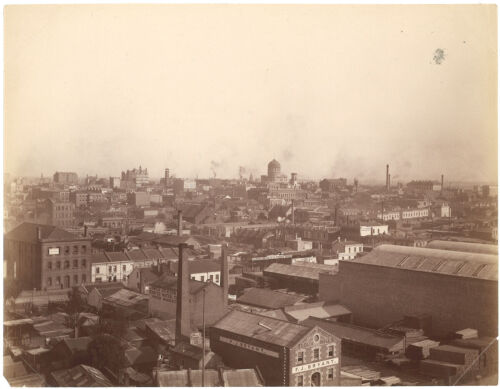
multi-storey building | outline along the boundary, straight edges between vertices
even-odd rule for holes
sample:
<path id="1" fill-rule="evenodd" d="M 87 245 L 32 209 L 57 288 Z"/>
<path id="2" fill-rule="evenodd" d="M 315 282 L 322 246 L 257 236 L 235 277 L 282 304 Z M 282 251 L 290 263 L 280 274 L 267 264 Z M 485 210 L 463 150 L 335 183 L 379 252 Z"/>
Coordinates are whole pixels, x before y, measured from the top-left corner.
<path id="1" fill-rule="evenodd" d="M 82 207 L 86 207 L 88 203 L 88 196 L 87 192 L 81 191 L 75 191 L 70 193 L 69 200 L 70 201 L 75 204 L 75 207 L 78 208 Z"/>
<path id="2" fill-rule="evenodd" d="M 210 345 L 212 350 L 223 358 L 224 363 L 233 368 L 248 368 L 258 366 L 267 386 L 340 386 L 340 372 L 341 340 L 332 334 L 317 326 L 312 328 L 257 314 L 233 310 L 214 325 L 210 332 Z"/>
<path id="3" fill-rule="evenodd" d="M 87 238 L 80 238 L 55 226 L 30 223 L 23 223 L 6 234 L 4 240 L 4 257 L 6 273 L 6 277 L 24 289 L 56 289 L 67 288 L 87 282 L 90 278 L 90 266 L 91 240 Z"/>
<path id="4" fill-rule="evenodd" d="M 139 169 L 127 170 L 126 172 L 122 172 L 121 175 L 121 181 L 132 182 L 134 182 L 136 187 L 140 187 L 147 186 L 149 183 L 149 177 L 148 173 L 147 168 L 143 169 L 140 165 Z"/>
<path id="5" fill-rule="evenodd" d="M 78 183 L 78 177 L 76 173 L 72 172 L 56 172 L 53 177 L 53 181 L 56 183 L 60 184 L 73 185 Z"/>
<path id="6" fill-rule="evenodd" d="M 74 226 L 76 221 L 75 216 L 75 204 L 68 202 L 63 202 L 52 200 L 47 200 L 47 204 L 50 217 L 49 223 L 55 226 L 62 227 L 70 227 Z"/>

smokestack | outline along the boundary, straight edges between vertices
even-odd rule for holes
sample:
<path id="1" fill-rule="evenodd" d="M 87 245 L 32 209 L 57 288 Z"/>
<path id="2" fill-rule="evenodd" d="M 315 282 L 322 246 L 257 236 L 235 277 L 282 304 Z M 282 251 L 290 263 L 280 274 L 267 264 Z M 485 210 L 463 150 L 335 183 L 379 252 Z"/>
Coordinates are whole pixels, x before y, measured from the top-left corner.
<path id="1" fill-rule="evenodd" d="M 42 231 L 40 226 L 38 226 L 37 229 L 37 237 L 38 241 L 41 241 L 42 239 Z"/>
<path id="2" fill-rule="evenodd" d="M 442 173 L 441 178 L 441 193 L 444 189 L 444 176 Z"/>
<path id="3" fill-rule="evenodd" d="M 180 343 L 185 339 L 189 340 L 191 332 L 190 318 L 189 289 L 189 271 L 187 258 L 184 258 L 184 251 L 188 246 L 184 243 L 178 244 L 179 255 L 178 270 L 176 312 L 176 328 L 175 343 L 176 345 Z"/>
<path id="4" fill-rule="evenodd" d="M 182 234 L 182 210 L 179 210 L 178 213 L 178 236 L 181 236 Z"/>
<path id="5" fill-rule="evenodd" d="M 220 285 L 223 289 L 224 297 L 224 307 L 227 307 L 228 293 L 229 282 L 228 279 L 228 269 L 227 248 L 227 244 L 223 244 L 222 246 L 221 255 L 221 278 Z"/>
<path id="6" fill-rule="evenodd" d="M 389 191 L 390 183 L 389 166 L 389 164 L 387 164 L 386 167 L 386 190 Z"/>

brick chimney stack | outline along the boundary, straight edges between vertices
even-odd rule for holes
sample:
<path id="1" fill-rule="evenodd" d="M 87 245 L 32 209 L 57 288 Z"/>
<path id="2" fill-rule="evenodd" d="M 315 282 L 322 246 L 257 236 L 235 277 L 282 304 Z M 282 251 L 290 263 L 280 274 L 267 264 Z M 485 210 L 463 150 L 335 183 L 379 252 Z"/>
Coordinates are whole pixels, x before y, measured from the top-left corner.
<path id="1" fill-rule="evenodd" d="M 189 299 L 190 295 L 189 290 L 189 275 L 188 260 L 184 256 L 184 251 L 188 246 L 184 243 L 178 244 L 179 256 L 178 268 L 177 289 L 176 323 L 175 343 L 178 344 L 184 340 L 189 341 L 191 332 L 190 315 L 190 308 Z"/>
<path id="2" fill-rule="evenodd" d="M 42 230 L 40 226 L 38 226 L 37 229 L 37 237 L 38 241 L 41 241 L 42 239 Z"/>
<path id="3" fill-rule="evenodd" d="M 222 246 L 221 255 L 221 278 L 220 285 L 223 289 L 224 297 L 224 307 L 227 307 L 228 303 L 228 288 L 229 286 L 228 273 L 227 244 L 223 244 Z"/>
<path id="4" fill-rule="evenodd" d="M 182 234 L 182 210 L 179 210 L 178 213 L 178 236 L 181 236 Z"/>

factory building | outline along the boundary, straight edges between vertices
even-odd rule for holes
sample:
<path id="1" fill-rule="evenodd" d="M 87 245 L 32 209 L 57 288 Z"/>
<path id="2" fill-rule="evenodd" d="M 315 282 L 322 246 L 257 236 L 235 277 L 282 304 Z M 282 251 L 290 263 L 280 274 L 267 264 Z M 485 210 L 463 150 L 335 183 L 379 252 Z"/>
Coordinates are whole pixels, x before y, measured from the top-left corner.
<path id="1" fill-rule="evenodd" d="M 266 386 L 340 386 L 340 368 L 341 342 L 339 338 L 317 326 L 308 327 L 269 317 L 251 313 L 234 310 L 225 316 L 210 329 L 210 343 L 212 351 L 221 356 L 225 364 L 234 368 L 253 368 L 257 366 L 264 379 Z"/>
<path id="2" fill-rule="evenodd" d="M 424 248 L 387 245 L 381 245 L 368 254 L 349 261 L 340 261 L 337 275 L 320 274 L 319 299 L 326 301 L 338 301 L 353 312 L 353 320 L 355 324 L 378 328 L 397 321 L 404 315 L 426 314 L 432 316 L 432 335 L 439 337 L 447 336 L 451 332 L 466 328 L 474 328 L 486 336 L 496 336 L 498 324 L 498 255 L 493 255 Z"/>

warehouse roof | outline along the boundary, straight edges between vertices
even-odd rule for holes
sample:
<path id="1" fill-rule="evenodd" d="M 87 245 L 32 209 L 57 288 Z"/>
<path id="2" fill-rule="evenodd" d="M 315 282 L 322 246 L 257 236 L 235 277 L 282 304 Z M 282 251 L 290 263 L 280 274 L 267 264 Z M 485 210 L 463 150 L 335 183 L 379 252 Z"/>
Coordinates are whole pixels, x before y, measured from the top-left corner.
<path id="1" fill-rule="evenodd" d="M 164 274 L 157 280 L 149 285 L 153 288 L 157 288 L 171 290 L 177 290 L 177 277 L 171 276 Z M 202 289 L 207 286 L 211 284 L 191 279 L 189 279 L 189 286 L 191 294 L 195 294 L 202 290 Z"/>
<path id="2" fill-rule="evenodd" d="M 307 319 L 310 316 L 318 318 L 325 318 L 336 317 L 351 314 L 351 311 L 345 307 L 339 304 L 327 304 L 324 302 L 317 302 L 313 303 L 300 304 L 292 306 L 286 307 L 285 306 L 284 311 L 295 319 L 300 322 Z"/>
<path id="3" fill-rule="evenodd" d="M 356 258 L 349 262 L 418 271 L 429 272 L 459 276 L 493 280 L 498 280 L 498 257 L 494 255 L 452 251 L 435 249 L 390 245 L 384 245 L 377 246 L 373 251 L 364 256 Z M 340 265 L 341 267 L 349 263 L 344 261 Z"/>
<path id="4" fill-rule="evenodd" d="M 254 387 L 263 386 L 263 382 L 257 373 L 254 369 L 240 369 L 236 370 L 222 370 L 222 374 L 224 386 L 235 387 Z"/>
<path id="5" fill-rule="evenodd" d="M 274 263 L 265 269 L 264 268 L 264 273 L 276 274 L 299 278 L 306 279 L 315 280 L 319 280 L 319 273 L 328 273 L 334 270 L 327 270 L 323 268 L 314 267 L 305 265 L 291 265 L 278 263 Z M 332 269 L 334 268 L 332 265 Z"/>
<path id="6" fill-rule="evenodd" d="M 258 288 L 247 288 L 244 292 L 237 300 L 238 303 L 251 305 L 265 308 L 274 309 L 285 307 L 293 305 L 302 300 L 302 296 L 298 296 L 266 289 Z"/>
<path id="7" fill-rule="evenodd" d="M 280 346 L 287 346 L 291 347 L 311 330 L 311 328 L 256 314 L 233 310 L 217 322 L 213 327 L 219 329 Z"/>
<path id="8" fill-rule="evenodd" d="M 380 348 L 390 351 L 402 350 L 403 346 L 403 337 L 386 334 L 372 329 L 356 326 L 351 324 L 331 321 L 310 317 L 301 324 L 312 327 L 317 326 L 342 339 L 352 341 L 358 343 Z"/>
<path id="9" fill-rule="evenodd" d="M 485 244 L 464 242 L 449 241 L 439 240 L 434 240 L 428 243 L 427 248 L 432 248 L 436 249 L 456 251 L 476 253 L 481 253 L 485 254 L 498 255 L 498 246 L 496 245 Z"/>
<path id="10" fill-rule="evenodd" d="M 105 298 L 105 301 L 122 306 L 132 306 L 141 302 L 149 299 L 149 296 L 126 289 L 120 289 L 120 290 L 109 296 Z"/>
<path id="11" fill-rule="evenodd" d="M 41 231 L 41 236 L 43 240 L 64 241 L 69 241 L 82 240 L 82 239 L 62 229 L 55 226 L 24 222 L 6 234 L 5 239 L 28 242 L 38 242 L 38 235 L 37 228 L 40 227 Z"/>
<path id="12" fill-rule="evenodd" d="M 189 274 L 205 273 L 210 272 L 220 272 L 221 268 L 221 263 L 218 261 L 210 260 L 204 259 L 206 260 L 200 259 L 202 260 L 189 260 L 188 262 Z M 177 274 L 178 270 L 178 261 L 172 261 L 170 265 L 170 270 L 176 274 Z"/>

